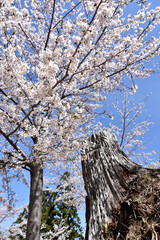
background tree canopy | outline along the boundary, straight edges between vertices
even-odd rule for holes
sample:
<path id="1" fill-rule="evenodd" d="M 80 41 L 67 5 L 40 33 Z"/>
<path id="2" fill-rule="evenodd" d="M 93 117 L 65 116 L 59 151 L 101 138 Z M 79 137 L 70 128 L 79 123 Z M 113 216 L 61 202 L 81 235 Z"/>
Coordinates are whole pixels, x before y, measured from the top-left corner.
<path id="1" fill-rule="evenodd" d="M 44 233 L 45 234 L 44 239 L 52 239 L 52 234 L 50 234 L 50 232 L 55 233 L 60 226 L 63 229 L 62 232 L 64 231 L 64 235 L 66 234 L 65 239 L 72 240 L 82 240 L 84 239 L 83 235 L 83 231 L 81 226 L 81 222 L 77 212 L 77 208 L 76 207 L 72 205 L 68 205 L 68 200 L 61 197 L 63 191 L 67 192 L 71 194 L 71 186 L 65 187 L 65 190 L 62 185 L 58 185 L 56 191 L 52 191 L 48 190 L 43 191 L 42 206 L 42 224 L 41 231 L 42 237 Z M 20 225 L 28 216 L 28 210 L 29 209 L 25 208 L 22 213 L 20 213 L 17 219 L 14 223 L 13 225 L 19 224 Z M 10 239 L 24 240 L 25 239 L 24 235 L 16 234 L 18 235 L 10 236 Z M 26 223 L 19 227 L 21 228 L 23 233 L 27 232 L 26 231 Z M 69 176 L 69 172 L 65 172 L 62 178 L 65 179 Z M 59 236 L 53 238 L 56 240 L 60 239 L 59 238 Z"/>

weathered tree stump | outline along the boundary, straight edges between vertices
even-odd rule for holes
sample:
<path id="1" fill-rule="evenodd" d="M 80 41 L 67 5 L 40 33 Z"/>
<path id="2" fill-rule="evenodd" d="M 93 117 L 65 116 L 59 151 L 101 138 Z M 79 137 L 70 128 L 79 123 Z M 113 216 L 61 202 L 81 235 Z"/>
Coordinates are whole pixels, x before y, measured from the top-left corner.
<path id="1" fill-rule="evenodd" d="M 82 162 L 82 169 L 86 192 L 87 192 L 86 203 L 86 233 L 85 240 L 102 240 L 111 239 L 116 240 L 121 239 L 128 239 L 132 240 L 139 239 L 153 239 L 158 240 L 160 235 L 160 205 L 159 201 L 160 193 L 160 170 L 145 168 L 131 161 L 121 149 L 119 146 L 115 135 L 105 132 L 101 132 L 97 134 L 93 134 L 90 140 L 90 145 L 86 152 L 86 157 Z"/>

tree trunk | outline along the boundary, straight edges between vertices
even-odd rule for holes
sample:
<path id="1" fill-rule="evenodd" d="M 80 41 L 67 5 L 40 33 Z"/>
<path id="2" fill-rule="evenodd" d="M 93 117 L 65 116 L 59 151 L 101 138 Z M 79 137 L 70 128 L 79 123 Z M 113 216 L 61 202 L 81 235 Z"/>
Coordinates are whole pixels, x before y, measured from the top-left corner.
<path id="1" fill-rule="evenodd" d="M 34 165 L 32 168 L 30 176 L 31 177 L 30 184 L 30 195 L 29 210 L 27 226 L 26 239 L 27 240 L 40 240 L 40 236 L 41 220 L 42 202 L 43 183 L 43 170 L 40 164 L 34 164 Z"/>
<path id="2" fill-rule="evenodd" d="M 132 193 L 136 193 L 137 191 L 133 182 L 139 183 L 139 180 L 144 183 L 144 177 L 152 174 L 154 170 L 145 168 L 129 160 L 129 159 L 121 149 L 118 144 L 116 137 L 112 134 L 105 132 L 100 132 L 91 136 L 89 148 L 86 151 L 86 158 L 82 162 L 82 169 L 86 192 L 87 192 L 86 203 L 86 233 L 85 240 L 94 240 L 117 239 L 132 239 L 127 237 L 129 216 L 131 209 L 130 201 L 132 202 L 133 198 Z M 121 232 L 118 224 L 118 220 L 122 226 L 123 224 L 126 228 L 121 228 Z M 110 228 L 113 224 L 117 229 Z M 141 239 L 134 236 L 134 239 Z M 109 228 L 112 233 L 111 235 L 109 232 Z M 137 188 L 138 190 L 138 183 Z"/>

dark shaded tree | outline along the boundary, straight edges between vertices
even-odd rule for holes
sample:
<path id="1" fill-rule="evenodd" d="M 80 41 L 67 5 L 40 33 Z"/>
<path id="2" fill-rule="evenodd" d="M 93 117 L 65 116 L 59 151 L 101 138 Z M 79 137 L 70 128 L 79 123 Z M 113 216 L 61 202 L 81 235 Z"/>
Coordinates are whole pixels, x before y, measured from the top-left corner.
<path id="1" fill-rule="evenodd" d="M 83 236 L 81 224 L 76 207 L 72 205 L 68 205 L 68 203 L 69 199 L 63 199 L 62 194 L 62 192 L 71 192 L 71 186 L 66 186 L 64 190 L 64 186 L 58 185 L 56 191 L 52 191 L 48 190 L 43 191 L 42 206 L 42 220 L 41 218 L 42 225 L 41 230 L 41 234 L 45 236 L 44 239 L 53 239 L 50 233 L 50 231 L 52 232 L 56 232 L 56 228 L 60 226 L 62 227 L 66 227 L 66 231 L 69 233 L 67 237 L 66 236 L 66 240 L 83 240 L 84 238 Z M 22 223 L 23 220 L 28 218 L 28 210 L 25 208 L 21 214 L 19 216 L 14 224 L 18 224 Z M 25 238 L 21 235 L 17 235 L 19 236 L 10 237 L 10 239 L 17 239 L 22 240 Z M 66 179 L 70 174 L 66 171 L 62 177 L 62 179 Z M 26 225 L 21 226 L 23 232 L 26 232 Z M 55 239 L 53 240 L 57 240 L 58 236 L 53 238 Z"/>

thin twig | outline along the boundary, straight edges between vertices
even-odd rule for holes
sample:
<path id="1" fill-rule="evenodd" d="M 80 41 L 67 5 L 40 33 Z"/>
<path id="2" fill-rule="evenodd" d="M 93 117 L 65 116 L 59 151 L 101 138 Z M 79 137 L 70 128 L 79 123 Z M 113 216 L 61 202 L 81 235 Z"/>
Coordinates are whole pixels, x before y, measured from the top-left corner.
<path id="1" fill-rule="evenodd" d="M 20 27 L 25 36 L 30 43 L 37 53 L 38 53 L 38 50 L 37 50 L 35 45 L 33 43 L 30 38 L 25 31 L 20 23 L 17 24 L 20 26 Z"/>
<path id="2" fill-rule="evenodd" d="M 74 7 L 61 18 L 53 27 L 53 29 L 63 20 L 74 10 L 77 6 L 81 4 L 81 2 L 78 2 Z"/>
<path id="3" fill-rule="evenodd" d="M 47 39 L 45 45 L 44 50 L 46 50 L 48 44 L 51 31 L 51 29 L 54 17 L 55 8 L 56 0 L 54 0 L 53 7 L 51 20 L 48 32 L 47 37 Z"/>

